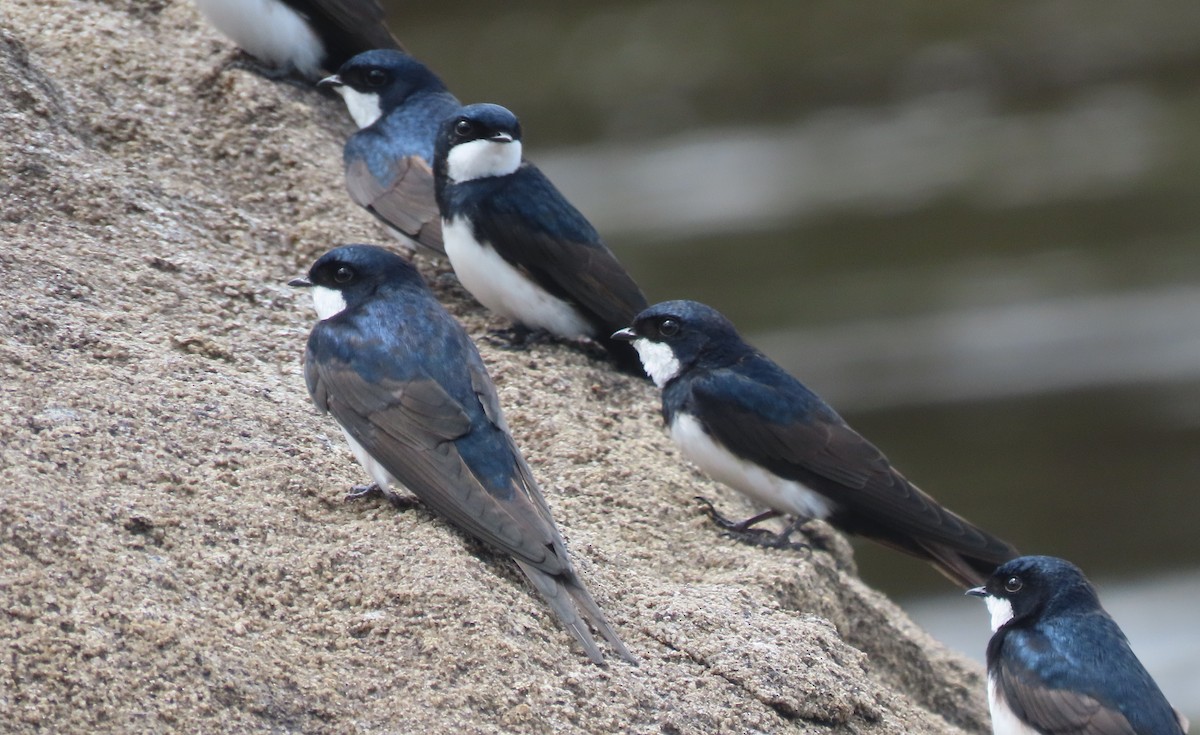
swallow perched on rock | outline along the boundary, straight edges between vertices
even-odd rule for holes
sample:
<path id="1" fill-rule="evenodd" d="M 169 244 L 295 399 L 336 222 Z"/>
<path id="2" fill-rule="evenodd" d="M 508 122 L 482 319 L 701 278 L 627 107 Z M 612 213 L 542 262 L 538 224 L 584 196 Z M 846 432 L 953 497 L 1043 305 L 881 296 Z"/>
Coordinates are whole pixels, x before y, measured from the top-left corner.
<path id="1" fill-rule="evenodd" d="M 620 367 L 641 374 L 636 354 L 628 345 L 609 338 L 613 331 L 627 324 L 647 303 L 641 291 L 584 216 L 559 191 L 535 165 L 523 159 L 521 126 L 515 114 L 494 103 L 465 106 L 443 122 L 437 139 L 434 172 L 447 255 L 462 285 L 484 306 L 527 329 L 542 329 L 564 339 L 592 338 L 606 348 Z"/>
<path id="2" fill-rule="evenodd" d="M 291 281 L 294 286 L 310 287 L 319 319 L 309 338 L 303 367 L 308 389 L 319 411 L 331 413 L 341 427 L 354 454 L 385 494 L 393 497 L 392 483 L 400 485 L 458 528 L 511 556 L 593 661 L 601 664 L 604 659 L 587 626 L 589 622 L 625 660 L 636 663 L 577 576 L 545 499 L 507 428 L 493 384 L 468 334 L 436 300 L 415 268 L 404 259 L 378 246 L 350 245 L 331 250 L 313 264 L 306 279 Z"/>
<path id="3" fill-rule="evenodd" d="M 998 565 L 1018 555 L 1013 547 L 941 506 L 900 474 L 877 448 L 852 429 L 829 405 L 788 373 L 743 340 L 731 322 L 711 307 L 692 301 L 668 301 L 648 308 L 612 337 L 632 342 L 647 373 L 662 391 L 662 412 L 671 434 L 686 456 L 713 478 L 736 489 L 770 510 L 740 523 L 727 521 L 709 507 L 714 519 L 734 535 L 761 542 L 769 536 L 773 545 L 782 545 L 791 531 L 809 519 L 820 518 L 847 532 L 863 536 L 926 561 L 964 588 L 982 582 Z M 761 520 L 781 515 L 794 520 L 782 536 L 751 528 Z"/>
<path id="4" fill-rule="evenodd" d="M 384 25 L 384 11 L 377 0 L 194 0 L 210 23 L 247 53 L 271 68 L 264 72 L 271 76 L 282 76 L 294 71 L 310 79 L 319 77 L 323 70 L 334 70 L 357 53 L 372 49 L 400 49 L 401 45 Z"/>
<path id="5" fill-rule="evenodd" d="M 389 50 L 363 52 L 346 62 L 335 75 L 323 79 L 318 85 L 333 90 L 341 95 L 360 130 L 349 137 L 342 151 L 347 189 L 352 199 L 383 222 L 394 236 L 407 244 L 418 244 L 444 255 L 440 216 L 434 192 L 433 162 L 435 142 L 441 122 L 460 108 L 460 103 L 431 69 L 404 52 Z"/>
<path id="6" fill-rule="evenodd" d="M 995 735 L 1182 735 L 1188 731 L 1187 720 L 1174 711 L 1153 679 L 1135 655 L 1122 630 L 1102 607 L 1096 591 L 1077 566 L 1061 559 L 1045 556 L 1028 556 L 1014 559 L 997 568 L 984 585 L 966 592 L 984 599 L 990 612 L 993 635 L 987 647 L 988 697 Z"/>

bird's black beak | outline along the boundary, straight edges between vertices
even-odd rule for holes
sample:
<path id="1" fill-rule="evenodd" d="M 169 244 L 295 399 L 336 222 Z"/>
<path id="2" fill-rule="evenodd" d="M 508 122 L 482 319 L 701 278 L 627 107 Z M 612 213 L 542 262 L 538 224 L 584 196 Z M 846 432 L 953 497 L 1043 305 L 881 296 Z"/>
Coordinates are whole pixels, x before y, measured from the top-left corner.
<path id="1" fill-rule="evenodd" d="M 985 597 L 988 595 L 986 587 L 981 586 L 966 590 L 964 593 L 966 595 L 978 597 Z"/>
<path id="2" fill-rule="evenodd" d="M 490 136 L 489 140 L 494 142 L 509 143 L 514 141 L 513 137 L 511 134 L 504 132 L 497 132 Z"/>
<path id="3" fill-rule="evenodd" d="M 634 332 L 632 328 L 625 328 L 614 332 L 610 337 L 615 340 L 630 342 L 638 339 L 638 335 Z"/>
<path id="4" fill-rule="evenodd" d="M 305 288 L 312 287 L 313 283 L 305 277 L 299 277 L 289 281 L 288 285 L 292 287 Z"/>
<path id="5" fill-rule="evenodd" d="M 316 85 L 318 88 L 335 89 L 344 85 L 344 83 L 338 75 L 334 74 L 318 81 Z"/>

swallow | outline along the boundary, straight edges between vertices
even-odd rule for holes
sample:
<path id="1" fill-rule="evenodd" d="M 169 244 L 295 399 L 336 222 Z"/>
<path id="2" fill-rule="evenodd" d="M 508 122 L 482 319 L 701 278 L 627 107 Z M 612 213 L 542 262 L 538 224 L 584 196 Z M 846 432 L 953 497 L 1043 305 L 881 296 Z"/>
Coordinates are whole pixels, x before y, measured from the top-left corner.
<path id="1" fill-rule="evenodd" d="M 729 522 L 709 507 L 715 521 L 743 539 L 762 541 L 766 532 L 752 526 L 776 515 L 790 517 L 793 522 L 769 545 L 782 545 L 790 533 L 811 518 L 819 518 L 846 532 L 859 535 L 931 563 L 938 571 L 965 588 L 981 583 L 1000 564 L 1018 555 L 1014 547 L 949 511 L 902 476 L 882 452 L 855 431 L 818 396 L 743 339 L 729 320 L 712 308 L 693 301 L 667 301 L 640 312 L 629 327 L 614 333 L 613 338 L 632 342 L 648 375 L 662 391 L 662 414 L 672 436 L 685 455 L 713 478 L 739 491 L 769 510 L 739 523 Z"/>
<path id="2" fill-rule="evenodd" d="M 515 114 L 493 103 L 465 106 L 441 124 L 435 152 L 434 176 L 447 256 L 462 285 L 485 307 L 528 330 L 541 329 L 566 340 L 589 338 L 603 345 L 620 368 L 641 375 L 637 356 L 629 345 L 611 339 L 612 332 L 626 324 L 648 304 L 641 290 L 587 220 L 535 165 L 523 159 L 521 126 Z"/>
<path id="3" fill-rule="evenodd" d="M 988 698 L 995 735 L 1183 735 L 1188 729 L 1187 719 L 1175 711 L 1134 653 L 1123 631 L 1102 607 L 1096 591 L 1077 566 L 1061 559 L 1045 556 L 1025 556 L 1010 561 L 997 568 L 984 585 L 968 590 L 967 594 L 984 598 L 990 613 L 993 634 L 987 646 Z"/>
<path id="4" fill-rule="evenodd" d="M 393 50 L 376 50 L 357 55 L 341 66 L 335 75 L 322 79 L 317 85 L 341 94 L 359 130 L 349 137 L 342 151 L 347 190 L 353 201 L 379 219 L 396 238 L 407 245 L 421 245 L 440 255 L 444 255 L 441 221 L 434 190 L 433 163 L 435 142 L 441 122 L 460 108 L 460 103 L 436 74 L 409 54 Z"/>
<path id="5" fill-rule="evenodd" d="M 627 662 L 636 663 L 576 574 L 547 503 L 506 425 L 492 380 L 467 333 L 437 301 L 411 263 L 381 247 L 349 244 L 327 252 L 312 265 L 306 278 L 294 280 L 291 285 L 310 288 L 319 319 L 309 336 L 303 369 L 310 396 L 319 410 L 331 414 L 341 427 L 354 454 L 385 495 L 394 497 L 393 485 L 401 485 L 454 526 L 511 557 L 595 663 L 603 663 L 603 657 L 587 626 L 589 622 Z"/>
<path id="6" fill-rule="evenodd" d="M 384 12 L 377 0 L 195 0 L 196 4 L 211 24 L 246 52 L 268 66 L 264 73 L 274 78 L 295 72 L 311 80 L 319 77 L 323 70 L 334 70 L 357 53 L 371 49 L 402 49 L 401 45 L 386 27 Z"/>

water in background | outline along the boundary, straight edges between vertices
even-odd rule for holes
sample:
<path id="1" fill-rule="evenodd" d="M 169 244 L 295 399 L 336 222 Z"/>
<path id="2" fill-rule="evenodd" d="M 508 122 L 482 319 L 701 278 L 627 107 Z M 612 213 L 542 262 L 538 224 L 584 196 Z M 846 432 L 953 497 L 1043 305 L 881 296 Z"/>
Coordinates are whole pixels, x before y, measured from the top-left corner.
<path id="1" fill-rule="evenodd" d="M 728 3 L 711 0 L 625 2 L 601 6 L 542 2 L 519 8 L 467 0 L 449 9 L 392 3 L 392 27 L 409 49 L 436 69 L 463 100 L 505 103 L 522 117 L 526 150 L 592 220 L 652 299 L 695 298 L 720 308 L 757 344 L 825 397 L 912 479 L 949 506 L 1028 551 L 1069 557 L 1100 581 L 1110 606 L 1178 707 L 1200 722 L 1200 634 L 1194 624 L 1166 625 L 1175 612 L 1191 620 L 1200 605 L 1200 190 L 1200 3 L 1168 0 L 1150 5 L 1090 0 L 995 5 L 977 0 L 937 8 L 915 0 Z M 904 601 L 937 636 L 980 657 L 988 616 L 922 566 L 866 544 L 858 546 L 863 577 Z"/>

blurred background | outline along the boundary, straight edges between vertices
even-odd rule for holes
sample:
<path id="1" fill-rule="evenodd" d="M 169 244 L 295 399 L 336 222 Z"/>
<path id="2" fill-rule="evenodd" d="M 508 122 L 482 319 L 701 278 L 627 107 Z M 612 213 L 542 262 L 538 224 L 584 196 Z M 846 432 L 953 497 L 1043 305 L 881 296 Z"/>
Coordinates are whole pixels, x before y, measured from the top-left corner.
<path id="1" fill-rule="evenodd" d="M 717 306 L 755 343 L 824 397 L 927 492 L 1026 551 L 1067 557 L 1084 568 L 1175 705 L 1200 722 L 1200 253 L 1200 3 L 1190 0 L 1126 3 L 1113 0 L 931 4 L 917 0 L 630 1 L 599 4 L 460 0 L 452 6 L 394 2 L 389 9 L 393 32 L 464 100 L 501 102 L 522 117 L 527 152 L 590 219 L 654 301 L 687 297 Z M 862 576 L 894 597 L 939 639 L 981 660 L 988 635 L 986 611 L 927 568 L 869 544 L 857 544 Z"/>

